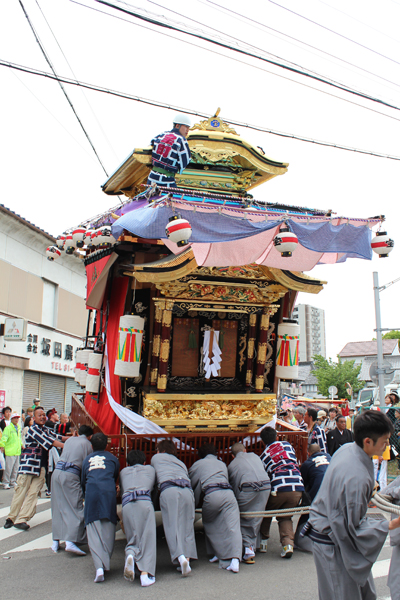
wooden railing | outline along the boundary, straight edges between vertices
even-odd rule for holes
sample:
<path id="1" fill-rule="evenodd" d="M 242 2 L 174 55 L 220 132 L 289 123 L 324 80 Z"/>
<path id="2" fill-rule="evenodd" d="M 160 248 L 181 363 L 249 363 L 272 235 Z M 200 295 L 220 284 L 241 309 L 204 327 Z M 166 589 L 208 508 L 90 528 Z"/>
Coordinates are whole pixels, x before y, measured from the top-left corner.
<path id="1" fill-rule="evenodd" d="M 129 434 L 116 435 L 108 434 L 108 444 L 107 449 L 119 459 L 121 469 L 126 466 L 126 458 L 129 451 L 133 449 L 141 450 L 145 453 L 147 462 L 150 463 L 151 458 L 156 452 L 157 443 L 164 439 L 172 439 L 177 447 L 177 456 L 189 468 L 198 458 L 198 448 L 205 443 L 212 443 L 216 446 L 219 458 L 228 465 L 233 459 L 230 449 L 235 442 L 242 442 L 246 447 L 247 451 L 261 455 L 264 449 L 264 445 L 258 434 L 236 433 L 238 432 L 192 433 L 188 432 L 177 434 L 173 433 L 143 435 Z M 299 465 L 307 459 L 308 434 L 302 431 L 295 431 L 277 430 L 277 439 L 287 441 L 294 447 Z M 88 424 L 96 431 L 102 431 L 87 412 L 83 405 L 74 394 L 72 401 L 72 419 L 76 425 Z"/>
<path id="2" fill-rule="evenodd" d="M 81 425 L 87 425 L 93 428 L 94 432 L 103 432 L 102 430 L 93 419 L 86 410 L 84 405 L 82 401 L 83 401 L 85 394 L 83 393 L 76 393 L 72 395 L 71 410 L 71 420 L 76 428 L 78 430 Z"/>

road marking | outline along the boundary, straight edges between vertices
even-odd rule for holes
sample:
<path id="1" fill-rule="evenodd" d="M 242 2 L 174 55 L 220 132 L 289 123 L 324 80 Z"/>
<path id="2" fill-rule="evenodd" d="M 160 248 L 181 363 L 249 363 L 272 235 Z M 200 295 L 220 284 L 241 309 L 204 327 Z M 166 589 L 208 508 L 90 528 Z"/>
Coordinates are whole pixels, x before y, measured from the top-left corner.
<path id="1" fill-rule="evenodd" d="M 50 534 L 45 535 L 13 549 L 3 553 L 7 555 L 12 553 L 28 551 L 44 549 L 48 548 L 50 552 L 50 548 L 52 543 L 52 533 L 48 533 Z"/>
<path id="2" fill-rule="evenodd" d="M 388 575 L 391 559 L 388 559 L 384 560 L 378 561 L 373 565 L 372 569 L 372 572 L 374 579 L 377 578 L 383 577 Z"/>
<path id="3" fill-rule="evenodd" d="M 35 515 L 30 523 L 32 529 L 38 525 L 42 524 L 51 519 L 51 508 L 41 512 Z M 0 528 L 0 541 L 8 538 L 15 535 L 23 532 L 23 530 L 18 529 L 14 527 L 8 529 Z"/>
<path id="4" fill-rule="evenodd" d="M 9 506 L 2 509 L 0 509 L 0 518 L 7 517 L 9 513 L 10 509 L 10 506 Z M 37 503 L 37 505 L 40 505 L 51 501 L 51 500 L 46 498 L 44 499 L 39 499 Z"/>

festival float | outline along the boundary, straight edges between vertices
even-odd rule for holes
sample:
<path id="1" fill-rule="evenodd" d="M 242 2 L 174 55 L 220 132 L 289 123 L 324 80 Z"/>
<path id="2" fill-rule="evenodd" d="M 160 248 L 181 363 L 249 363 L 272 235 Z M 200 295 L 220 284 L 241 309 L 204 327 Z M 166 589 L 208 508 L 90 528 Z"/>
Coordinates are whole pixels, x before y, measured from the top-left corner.
<path id="1" fill-rule="evenodd" d="M 250 145 L 217 114 L 192 126 L 187 137 L 192 157 L 186 169 L 176 176 L 177 188 L 145 185 L 152 165 L 151 148 L 136 149 L 101 187 L 108 196 L 125 196 L 125 200 L 101 215 L 58 237 L 56 248 L 46 250 L 51 261 L 63 251 L 84 261 L 87 274 L 88 327 L 82 349 L 77 352 L 76 377 L 83 391 L 73 397 L 72 418 L 76 424 L 90 423 L 110 436 L 112 449 L 123 457 L 132 445 L 154 452 L 154 439 L 172 434 L 189 465 L 194 459 L 192 450 L 206 437 L 214 442 L 227 460 L 232 442 L 245 439 L 255 451 L 261 451 L 257 430 L 268 422 L 275 422 L 277 392 L 280 380 L 297 380 L 299 327 L 290 317 L 298 292 L 318 294 L 326 283 L 308 275 L 316 264 L 333 264 L 354 258 L 371 259 L 373 249 L 382 257 L 394 246 L 388 235 L 376 235 L 371 248 L 371 228 L 380 228 L 384 217 L 364 218 L 338 217 L 332 211 L 257 201 L 253 195 L 255 188 L 288 171 L 288 164 L 270 159 L 261 148 Z M 303 432 L 285 432 L 301 457 L 306 450 L 307 436 Z"/>

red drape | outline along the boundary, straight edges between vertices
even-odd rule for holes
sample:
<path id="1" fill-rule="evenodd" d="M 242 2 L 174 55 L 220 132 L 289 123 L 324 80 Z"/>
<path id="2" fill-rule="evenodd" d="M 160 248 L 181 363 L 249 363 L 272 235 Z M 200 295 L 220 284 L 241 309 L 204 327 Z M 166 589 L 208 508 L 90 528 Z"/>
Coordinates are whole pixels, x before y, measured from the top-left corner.
<path id="1" fill-rule="evenodd" d="M 124 313 L 124 308 L 129 280 L 127 277 L 113 278 L 111 285 L 112 285 L 107 332 L 107 341 L 109 368 L 111 394 L 115 401 L 121 404 L 121 387 L 119 377 L 114 375 L 114 371 L 118 342 L 119 317 Z M 103 387 L 98 404 L 87 392 L 85 396 L 85 408 L 96 422 L 106 434 L 120 434 L 120 421 L 109 405 L 106 391 Z M 107 300 L 108 293 L 106 291 L 103 308 L 105 309 Z"/>

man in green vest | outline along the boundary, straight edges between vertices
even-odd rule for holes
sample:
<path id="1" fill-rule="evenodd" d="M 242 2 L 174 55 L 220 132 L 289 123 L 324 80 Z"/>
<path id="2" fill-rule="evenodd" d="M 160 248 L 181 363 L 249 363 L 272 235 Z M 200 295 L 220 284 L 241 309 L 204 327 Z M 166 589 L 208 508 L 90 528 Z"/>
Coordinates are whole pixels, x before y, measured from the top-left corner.
<path id="1" fill-rule="evenodd" d="M 20 415 L 16 413 L 11 414 L 11 423 L 5 427 L 0 443 L 0 451 L 5 454 L 5 470 L 3 480 L 3 489 L 10 489 L 10 487 L 16 487 L 16 481 L 21 452 L 21 426 L 19 423 Z"/>

